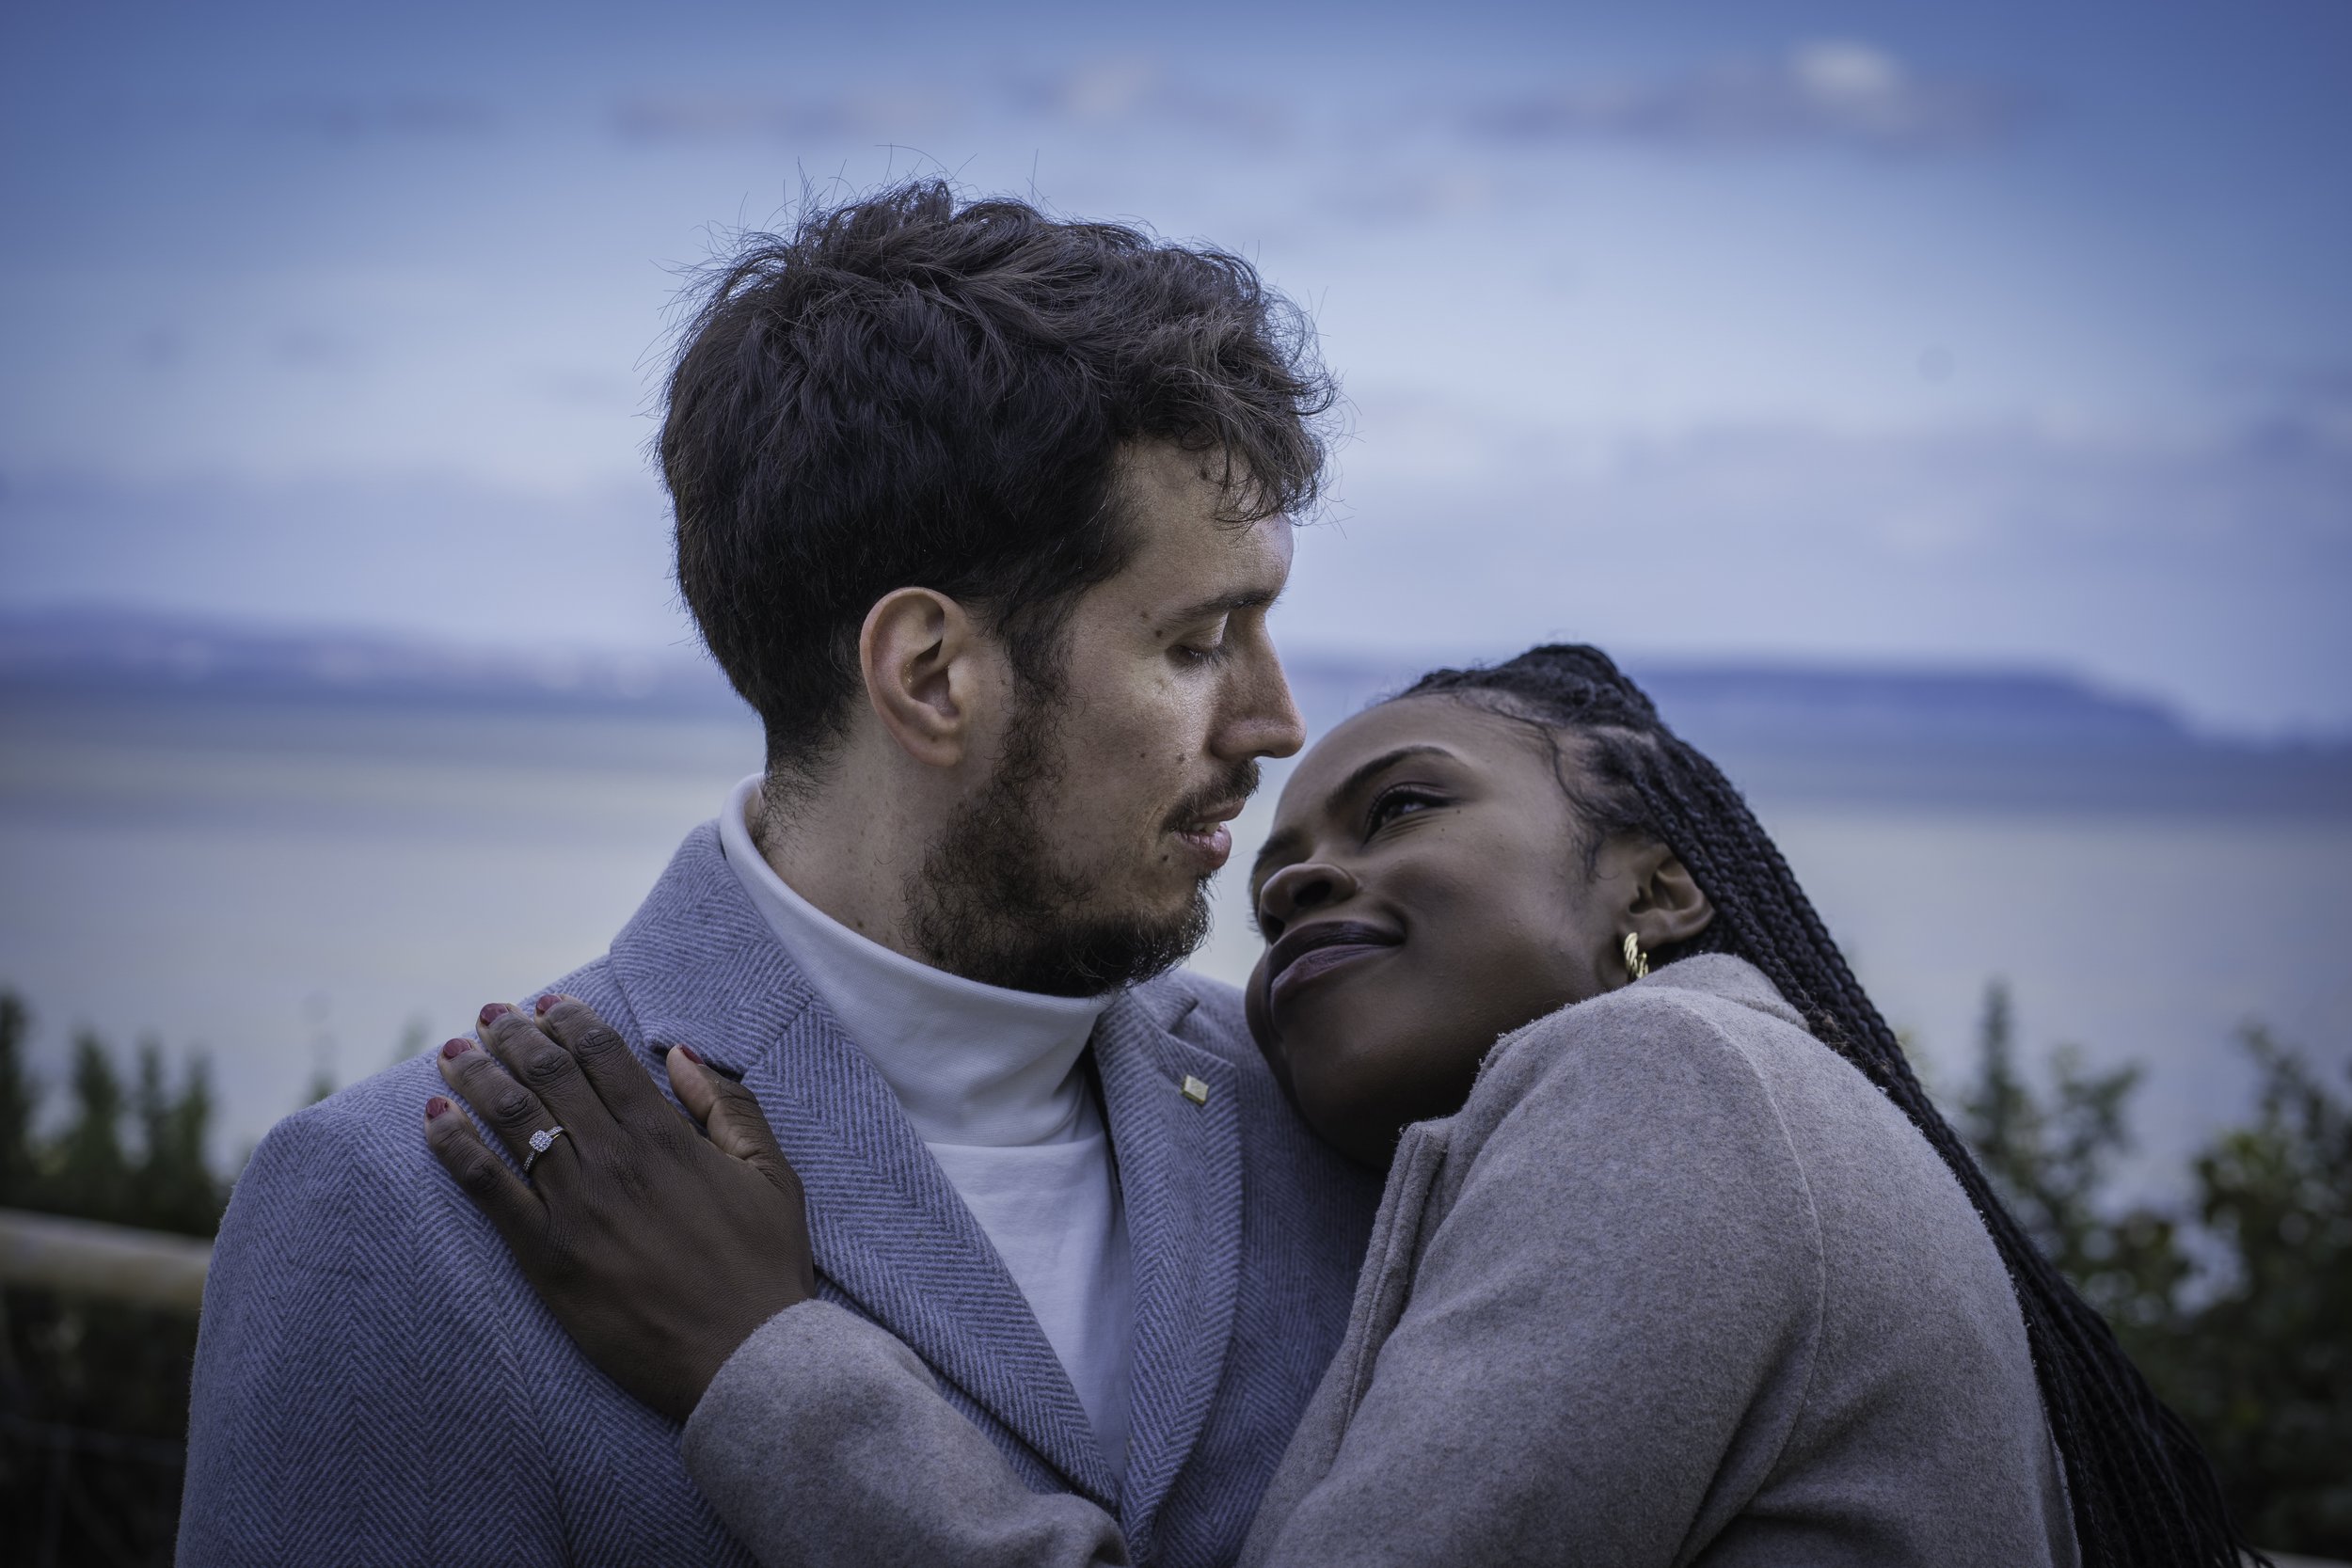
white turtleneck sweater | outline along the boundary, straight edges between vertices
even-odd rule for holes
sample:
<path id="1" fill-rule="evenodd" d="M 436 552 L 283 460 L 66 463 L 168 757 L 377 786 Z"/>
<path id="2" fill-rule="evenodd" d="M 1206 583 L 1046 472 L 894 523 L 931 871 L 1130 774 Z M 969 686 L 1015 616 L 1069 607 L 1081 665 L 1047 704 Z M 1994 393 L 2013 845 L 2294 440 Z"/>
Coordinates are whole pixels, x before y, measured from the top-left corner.
<path id="1" fill-rule="evenodd" d="M 821 912 L 778 877 L 753 842 L 746 812 L 759 800 L 757 775 L 739 784 L 719 821 L 724 857 L 808 981 L 881 1074 L 989 1238 L 1067 1371 L 1115 1473 L 1124 1478 L 1133 1315 L 1129 1244 L 1104 1124 L 1079 1059 L 1110 997 L 1063 998 L 993 987 L 939 971 L 874 942 Z"/>

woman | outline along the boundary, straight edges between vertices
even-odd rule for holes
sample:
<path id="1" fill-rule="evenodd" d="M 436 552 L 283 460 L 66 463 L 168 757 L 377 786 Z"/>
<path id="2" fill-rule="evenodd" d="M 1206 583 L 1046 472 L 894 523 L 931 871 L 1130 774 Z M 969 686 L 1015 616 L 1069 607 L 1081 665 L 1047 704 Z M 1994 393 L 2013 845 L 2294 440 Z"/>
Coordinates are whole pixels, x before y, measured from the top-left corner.
<path id="1" fill-rule="evenodd" d="M 1256 1518 L 1244 1562 L 2236 1563 L 2239 1546 L 2196 1446 L 2009 1215 L 1924 1093 L 1771 842 L 1719 770 L 1665 729 L 1645 698 L 1594 649 L 1544 646 L 1492 670 L 1441 671 L 1332 731 L 1289 781 L 1251 889 L 1266 948 L 1248 988 L 1252 1032 L 1314 1131 L 1391 1175 L 1346 1336 Z M 688 1466 L 718 1512 L 764 1562 L 1123 1563 L 1116 1523 L 1080 1497 L 1028 1494 L 997 1451 L 939 1397 L 921 1363 L 879 1327 L 816 1300 L 796 1191 L 746 1095 L 674 1052 L 672 1085 L 746 1179 L 714 1157 L 705 1203 L 791 1278 L 714 1334 L 719 1349 L 677 1359 L 656 1315 L 620 1313 L 580 1282 L 533 1279 L 594 1358 L 644 1398 L 686 1411 Z M 460 1117 L 427 1126 L 446 1164 L 475 1136 Z"/>

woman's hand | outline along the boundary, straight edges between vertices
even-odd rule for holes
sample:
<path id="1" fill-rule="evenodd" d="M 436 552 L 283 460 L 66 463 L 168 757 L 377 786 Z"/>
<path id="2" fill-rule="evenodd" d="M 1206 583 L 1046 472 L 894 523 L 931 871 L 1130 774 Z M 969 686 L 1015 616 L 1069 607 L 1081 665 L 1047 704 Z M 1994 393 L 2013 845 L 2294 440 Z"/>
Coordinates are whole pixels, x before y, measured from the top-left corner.
<path id="1" fill-rule="evenodd" d="M 723 1363 L 770 1317 L 817 1293 L 803 1192 L 750 1091 L 710 1070 L 685 1046 L 668 1053 L 671 1086 L 703 1131 L 669 1105 L 623 1039 L 580 1001 L 547 995 L 534 1017 L 501 1003 L 483 1008 L 476 1040 L 451 1039 L 437 1060 L 443 1077 L 530 1172 L 525 1180 L 487 1148 L 470 1120 L 439 1096 L 426 1103 L 425 1138 L 433 1154 L 498 1228 L 526 1277 L 587 1355 L 621 1386 L 671 1419 L 685 1421 Z M 532 1135 L 560 1127 L 563 1132 L 534 1153 Z"/>

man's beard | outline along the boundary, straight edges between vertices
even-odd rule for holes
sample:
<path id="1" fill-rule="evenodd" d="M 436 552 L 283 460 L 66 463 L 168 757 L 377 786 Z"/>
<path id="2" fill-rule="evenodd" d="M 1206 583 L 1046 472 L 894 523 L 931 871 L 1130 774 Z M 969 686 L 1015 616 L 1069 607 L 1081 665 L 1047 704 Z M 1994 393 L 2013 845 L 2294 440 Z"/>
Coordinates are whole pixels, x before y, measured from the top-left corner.
<path id="1" fill-rule="evenodd" d="M 1049 995 L 1091 996 L 1150 978 L 1178 964 L 1203 942 L 1211 926 L 1206 878 L 1200 879 L 1183 909 L 1168 914 L 1089 909 L 1098 891 L 1088 878 L 1056 866 L 1042 824 L 1045 804 L 1061 781 L 1056 756 L 1059 734 L 1049 694 L 1032 693 L 1011 727 L 1008 751 L 985 787 L 957 814 L 908 888 L 909 936 L 936 967 L 984 984 Z M 1197 819 L 1199 814 L 1254 793 L 1258 779 L 1256 763 L 1246 761 L 1213 786 L 1187 798 L 1167 819 L 1171 826 Z"/>

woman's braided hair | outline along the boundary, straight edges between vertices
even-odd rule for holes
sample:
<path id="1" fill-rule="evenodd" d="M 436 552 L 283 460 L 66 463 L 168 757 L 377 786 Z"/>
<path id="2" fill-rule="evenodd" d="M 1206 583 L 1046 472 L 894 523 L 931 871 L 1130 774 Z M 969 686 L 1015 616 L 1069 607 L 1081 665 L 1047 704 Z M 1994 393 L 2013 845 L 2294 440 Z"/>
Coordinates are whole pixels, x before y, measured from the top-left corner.
<path id="1" fill-rule="evenodd" d="M 2086 1568 L 2174 1564 L 2233 1568 L 2249 1560 L 2202 1451 L 2181 1419 L 2156 1398 L 2101 1317 L 2059 1275 L 2011 1215 L 1911 1070 L 1896 1037 L 1863 990 L 1781 855 L 1735 787 L 1712 763 L 1662 724 L 1651 701 L 1599 651 L 1583 645 L 1542 645 L 1496 667 L 1436 670 L 1398 697 L 1447 696 L 1541 728 L 1560 763 L 1572 745 L 1580 777 L 1559 771 L 1595 846 L 1615 832 L 1643 832 L 1672 848 L 1713 904 L 1714 919 L 1696 938 L 1657 953 L 1660 962 L 1703 951 L 1730 953 L 1755 965 L 1808 1022 L 1812 1033 L 1858 1069 L 1904 1113 L 1953 1171 L 2011 1274 L 2051 1428 L 2063 1461 L 2077 1541 Z"/>

